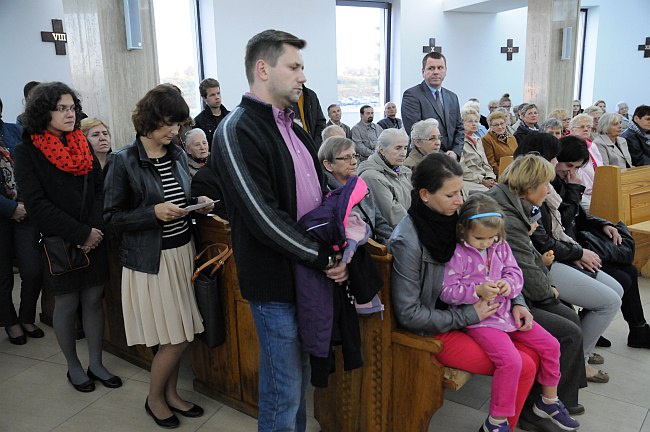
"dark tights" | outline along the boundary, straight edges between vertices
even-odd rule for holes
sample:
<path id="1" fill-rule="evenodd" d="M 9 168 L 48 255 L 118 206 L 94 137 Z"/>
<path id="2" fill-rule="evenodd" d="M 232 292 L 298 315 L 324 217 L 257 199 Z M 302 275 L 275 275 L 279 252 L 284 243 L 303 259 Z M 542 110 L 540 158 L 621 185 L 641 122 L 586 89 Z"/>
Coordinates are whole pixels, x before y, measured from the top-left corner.
<path id="1" fill-rule="evenodd" d="M 88 345 L 89 359 L 89 368 L 96 375 L 104 380 L 113 377 L 104 367 L 102 363 L 102 344 L 104 320 L 102 304 L 102 298 L 104 285 L 84 289 L 78 292 L 63 294 L 55 296 L 55 305 L 53 315 L 53 326 L 58 343 L 66 359 L 68 371 L 74 384 L 80 384 L 88 380 L 87 376 L 77 355 L 76 348 L 76 328 L 77 308 L 80 303 L 83 312 L 82 317 L 83 328 Z"/>

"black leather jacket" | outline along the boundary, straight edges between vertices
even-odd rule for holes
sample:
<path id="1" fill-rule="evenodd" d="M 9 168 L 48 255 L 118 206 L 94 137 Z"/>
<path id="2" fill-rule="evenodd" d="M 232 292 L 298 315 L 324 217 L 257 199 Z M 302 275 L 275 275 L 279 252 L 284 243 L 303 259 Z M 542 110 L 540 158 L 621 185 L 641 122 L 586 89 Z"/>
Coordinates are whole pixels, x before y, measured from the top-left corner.
<path id="1" fill-rule="evenodd" d="M 120 262 L 124 267 L 146 273 L 157 274 L 159 270 L 162 242 L 162 225 L 155 215 L 154 206 L 165 201 L 162 183 L 157 170 L 148 157 L 138 136 L 133 143 L 109 155 L 108 168 L 104 184 L 104 219 L 108 228 L 114 230 L 120 237 L 120 249 L 119 254 Z M 183 189 L 189 204 L 194 203 L 190 196 L 190 177 L 186 153 L 171 143 L 167 148 L 172 158 L 172 173 Z"/>
<path id="2" fill-rule="evenodd" d="M 569 184 L 557 177 L 552 184 L 562 199 L 559 209 L 562 224 L 566 234 L 575 240 L 578 231 L 590 231 L 601 230 L 606 225 L 612 225 L 607 221 L 592 215 L 585 211 L 581 205 L 581 197 L 585 187 L 577 184 Z M 541 217 L 540 224 L 531 237 L 532 242 L 537 250 L 541 253 L 553 250 L 556 261 L 572 265 L 573 261 L 581 259 L 584 249 L 578 244 L 554 239 L 551 234 L 552 228 L 552 215 L 547 204 L 543 203 L 541 207 Z"/>

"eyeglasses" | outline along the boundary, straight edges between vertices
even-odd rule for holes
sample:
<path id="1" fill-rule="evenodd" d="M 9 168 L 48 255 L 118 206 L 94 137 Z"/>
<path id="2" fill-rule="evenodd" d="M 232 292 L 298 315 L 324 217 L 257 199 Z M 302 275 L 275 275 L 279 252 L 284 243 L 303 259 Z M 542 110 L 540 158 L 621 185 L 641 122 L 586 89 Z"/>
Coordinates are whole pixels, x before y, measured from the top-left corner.
<path id="1" fill-rule="evenodd" d="M 426 141 L 439 142 L 441 141 L 441 136 L 432 136 L 431 138 L 427 139 L 426 140 Z"/>
<path id="2" fill-rule="evenodd" d="M 506 123 L 505 122 L 502 122 L 498 123 L 493 123 L 492 122 L 491 127 L 495 128 L 499 128 L 500 127 L 505 126 Z"/>
<path id="3" fill-rule="evenodd" d="M 63 114 L 69 112 L 75 112 L 76 110 L 76 106 L 74 105 L 69 106 L 61 105 L 57 105 L 54 111 L 58 111 L 58 112 Z"/>
<path id="4" fill-rule="evenodd" d="M 358 161 L 360 159 L 360 155 L 358 154 L 351 154 L 353 155 L 349 155 L 342 157 L 336 157 L 333 159 L 343 161 L 349 163 L 354 159 Z"/>

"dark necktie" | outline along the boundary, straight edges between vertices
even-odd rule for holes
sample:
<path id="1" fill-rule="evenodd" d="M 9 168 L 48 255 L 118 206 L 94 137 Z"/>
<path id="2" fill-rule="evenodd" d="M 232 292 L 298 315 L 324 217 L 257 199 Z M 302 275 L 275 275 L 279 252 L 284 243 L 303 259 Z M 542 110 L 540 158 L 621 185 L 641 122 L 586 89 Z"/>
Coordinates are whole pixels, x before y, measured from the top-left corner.
<path id="1" fill-rule="evenodd" d="M 436 90 L 435 93 L 435 101 L 436 107 L 441 115 L 444 113 L 443 108 L 441 101 L 441 95 L 439 90 Z"/>

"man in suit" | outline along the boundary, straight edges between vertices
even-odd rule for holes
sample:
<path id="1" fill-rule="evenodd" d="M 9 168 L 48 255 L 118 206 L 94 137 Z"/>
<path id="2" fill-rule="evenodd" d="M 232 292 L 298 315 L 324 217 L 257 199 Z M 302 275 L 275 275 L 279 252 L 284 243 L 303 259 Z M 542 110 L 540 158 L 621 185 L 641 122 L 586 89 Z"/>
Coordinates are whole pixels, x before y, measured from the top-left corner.
<path id="1" fill-rule="evenodd" d="M 439 123 L 439 128 L 441 135 L 441 150 L 451 156 L 455 156 L 459 160 L 462 153 L 464 142 L 464 128 L 460 113 L 460 109 L 457 94 L 441 86 L 447 71 L 445 56 L 438 52 L 432 52 L 425 55 L 422 61 L 422 75 L 424 79 L 420 84 L 406 90 L 403 95 L 401 110 L 404 127 L 410 133 L 412 125 L 418 121 L 430 118 L 436 119 Z"/>

